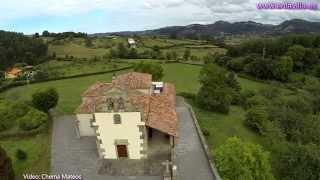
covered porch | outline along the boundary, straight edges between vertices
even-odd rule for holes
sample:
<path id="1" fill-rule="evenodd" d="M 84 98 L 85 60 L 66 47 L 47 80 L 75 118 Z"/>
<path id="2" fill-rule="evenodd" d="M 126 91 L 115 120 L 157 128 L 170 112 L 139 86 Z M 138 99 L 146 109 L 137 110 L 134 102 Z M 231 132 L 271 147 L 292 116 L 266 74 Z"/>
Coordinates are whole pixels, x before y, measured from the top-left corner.
<path id="1" fill-rule="evenodd" d="M 171 154 L 172 150 L 174 147 L 174 137 L 159 131 L 153 128 L 147 127 L 147 159 L 164 161 L 168 160 L 171 161 Z"/>

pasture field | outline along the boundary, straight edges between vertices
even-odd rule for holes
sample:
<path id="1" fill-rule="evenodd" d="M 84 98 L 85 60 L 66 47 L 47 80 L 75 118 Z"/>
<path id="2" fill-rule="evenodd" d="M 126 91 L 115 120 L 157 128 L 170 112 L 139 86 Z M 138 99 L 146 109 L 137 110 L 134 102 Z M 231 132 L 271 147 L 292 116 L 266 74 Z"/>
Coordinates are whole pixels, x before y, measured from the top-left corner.
<path id="1" fill-rule="evenodd" d="M 37 135 L 33 137 L 23 138 L 9 138 L 5 140 L 0 140 L 0 144 L 6 151 L 11 158 L 13 163 L 13 167 L 16 175 L 16 180 L 23 180 L 22 174 L 27 173 L 41 174 L 45 174 L 50 172 L 50 161 L 51 151 L 50 147 L 51 141 L 51 133 L 43 133 Z M 18 160 L 15 154 L 18 149 L 22 150 L 27 153 L 27 160 Z"/>
<path id="2" fill-rule="evenodd" d="M 73 43 L 66 43 L 62 45 L 49 45 L 49 50 L 48 52 L 51 56 L 51 54 L 56 53 L 56 56 L 59 57 L 65 57 L 66 55 L 71 56 L 73 56 L 79 58 L 87 58 L 100 57 L 104 55 L 109 51 L 108 49 L 98 48 L 97 49 L 89 48 L 85 47 L 85 46 Z"/>
<path id="3" fill-rule="evenodd" d="M 91 85 L 98 81 L 106 82 L 110 82 L 112 77 L 113 73 L 108 73 L 104 74 L 90 76 L 70 79 L 69 79 L 46 82 L 24 86 L 14 88 L 0 94 L 0 95 L 6 99 L 13 100 L 30 100 L 32 92 L 36 91 L 38 89 L 42 89 L 48 87 L 53 87 L 57 89 L 59 93 L 60 97 L 60 101 L 57 108 L 58 112 L 68 113 L 72 113 L 75 109 L 80 103 L 80 96 L 82 92 Z M 168 64 L 163 64 L 164 70 L 164 75 L 163 80 L 174 83 L 176 85 L 177 93 L 181 92 L 196 93 L 200 86 L 198 79 L 201 68 L 201 66 L 190 65 L 186 64 L 174 63 L 170 63 Z M 242 89 L 249 89 L 259 90 L 260 88 L 264 88 L 271 87 L 271 85 L 249 80 L 242 78 L 238 78 L 241 85 Z M 127 72 L 126 71 L 122 71 L 117 73 L 118 74 Z"/>
<path id="4" fill-rule="evenodd" d="M 119 63 L 117 62 L 104 60 L 94 61 L 81 61 L 77 60 L 69 61 L 62 61 L 53 60 L 46 62 L 37 66 L 37 68 L 43 71 L 48 73 L 50 78 L 59 77 L 65 77 L 83 74 L 87 74 L 91 73 L 107 71 L 117 69 L 123 68 L 129 66 L 129 64 L 124 62 Z"/>
<path id="5" fill-rule="evenodd" d="M 57 57 L 63 58 L 67 56 L 73 56 L 73 57 L 90 59 L 96 57 L 101 57 L 110 51 L 111 48 L 116 48 L 120 43 L 127 44 L 127 39 L 123 37 L 116 37 L 112 38 L 104 37 L 99 38 L 92 38 L 92 47 L 85 47 L 85 39 L 81 38 L 69 38 L 61 40 L 53 41 L 49 38 L 49 39 L 44 38 L 45 41 L 49 42 L 49 49 L 48 54 L 51 55 L 55 53 Z M 144 37 L 140 37 L 136 39 L 137 43 L 137 50 L 140 54 L 147 50 L 151 50 L 155 46 L 160 47 L 163 54 L 165 55 L 166 52 L 176 51 L 179 57 L 182 57 L 186 49 L 191 49 L 191 55 L 196 56 L 201 59 L 209 53 L 219 53 L 224 54 L 227 50 L 215 46 L 206 44 L 206 42 L 202 41 L 182 39 L 183 40 L 173 39 L 158 38 Z"/>

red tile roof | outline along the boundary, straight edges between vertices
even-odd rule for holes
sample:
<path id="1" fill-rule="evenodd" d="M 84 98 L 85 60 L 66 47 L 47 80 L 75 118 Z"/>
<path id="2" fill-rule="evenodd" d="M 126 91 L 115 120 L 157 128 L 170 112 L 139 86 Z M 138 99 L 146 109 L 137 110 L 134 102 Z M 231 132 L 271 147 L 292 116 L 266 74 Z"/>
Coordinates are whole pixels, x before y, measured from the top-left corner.
<path id="1" fill-rule="evenodd" d="M 177 136 L 177 117 L 174 104 L 170 98 L 169 96 L 159 95 L 154 95 L 150 97 L 149 111 L 148 116 L 146 123 L 146 125 L 150 127 L 173 136 Z"/>
<path id="2" fill-rule="evenodd" d="M 94 113 L 94 109 L 95 99 L 94 97 L 86 97 L 88 98 L 83 98 L 82 101 L 81 105 L 76 109 L 75 113 L 80 114 L 87 114 Z"/>
<path id="3" fill-rule="evenodd" d="M 115 80 L 114 81 L 115 84 L 121 86 L 126 87 L 130 89 L 148 89 L 151 87 L 152 83 L 152 75 L 143 73 L 133 72 L 129 72 L 131 73 L 124 74 L 117 76 Z"/>
<path id="4" fill-rule="evenodd" d="M 82 95 L 84 97 L 94 97 L 98 96 L 103 92 L 110 88 L 111 86 L 112 88 L 112 84 L 111 83 L 107 83 L 97 82 L 97 83 L 89 87 Z"/>
<path id="5" fill-rule="evenodd" d="M 95 102 L 95 98 L 99 99 L 104 96 L 104 92 L 111 88 L 115 86 L 125 86 L 124 90 L 128 92 L 129 101 L 141 111 L 143 119 L 146 123 L 146 126 L 156 129 L 164 133 L 174 136 L 178 136 L 177 129 L 177 117 L 175 107 L 176 99 L 175 101 L 176 93 L 175 86 L 169 82 L 164 84 L 163 94 L 157 94 L 152 95 L 148 94 L 145 94 L 133 89 L 139 89 L 150 88 L 152 83 L 151 79 L 152 79 L 151 75 L 147 74 L 139 73 L 128 73 L 116 78 L 114 84 L 107 83 L 103 83 L 99 82 L 95 84 L 82 94 L 83 98 L 83 101 L 76 111 L 76 113 L 84 114 L 85 113 L 94 113 L 94 104 L 100 101 Z M 131 83 L 125 83 L 125 79 L 131 80 Z M 133 84 L 136 82 L 137 84 Z"/>
<path id="6" fill-rule="evenodd" d="M 14 68 L 11 69 L 6 72 L 7 74 L 11 74 L 16 76 L 23 71 L 22 70 L 22 69 L 14 67 Z"/>

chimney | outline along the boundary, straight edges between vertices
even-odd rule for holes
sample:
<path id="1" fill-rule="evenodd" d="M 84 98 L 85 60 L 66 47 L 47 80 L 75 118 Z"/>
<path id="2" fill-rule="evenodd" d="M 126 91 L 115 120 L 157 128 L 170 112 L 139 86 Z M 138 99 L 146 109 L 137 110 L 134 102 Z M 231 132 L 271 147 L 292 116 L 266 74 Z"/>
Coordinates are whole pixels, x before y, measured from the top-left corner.
<path id="1" fill-rule="evenodd" d="M 116 82 L 116 76 L 117 75 L 113 74 L 112 79 L 112 85 L 115 85 L 116 84 L 115 80 Z"/>

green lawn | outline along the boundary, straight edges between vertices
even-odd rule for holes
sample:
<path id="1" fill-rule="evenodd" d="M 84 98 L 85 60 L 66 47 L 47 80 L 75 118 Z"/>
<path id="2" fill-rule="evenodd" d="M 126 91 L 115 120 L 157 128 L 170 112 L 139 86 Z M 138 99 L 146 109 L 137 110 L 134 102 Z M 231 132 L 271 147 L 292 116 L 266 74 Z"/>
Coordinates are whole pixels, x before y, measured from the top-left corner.
<path id="1" fill-rule="evenodd" d="M 97 75 L 79 78 L 62 80 L 47 82 L 14 88 L 1 94 L 0 95 L 5 98 L 11 100 L 30 100 L 32 93 L 38 89 L 49 87 L 53 87 L 57 89 L 60 96 L 60 100 L 57 109 L 60 112 L 68 113 L 72 113 L 80 103 L 81 101 L 80 95 L 91 85 L 98 81 L 106 82 L 110 82 L 112 77 L 112 72 L 107 74 Z M 202 67 L 198 66 L 183 64 L 173 63 L 171 64 L 163 64 L 165 77 L 162 80 L 174 83 L 176 86 L 177 92 L 185 92 L 196 93 L 200 86 L 198 79 L 199 73 Z M 266 84 L 241 78 L 239 79 L 242 89 L 256 89 L 272 87 L 271 85 Z"/>
<path id="2" fill-rule="evenodd" d="M 94 62 L 92 61 L 61 61 L 51 60 L 36 67 L 38 68 L 45 72 L 49 73 L 49 77 L 57 77 L 55 76 L 62 77 L 84 74 L 107 71 L 115 69 L 117 69 L 129 66 L 129 64 L 127 63 L 120 63 L 104 61 L 102 60 Z"/>
<path id="3" fill-rule="evenodd" d="M 51 135 L 44 133 L 45 134 L 40 134 L 34 137 L 26 138 L 9 138 L 5 140 L 0 140 L 0 146 L 4 148 L 13 161 L 13 165 L 16 177 L 16 180 L 23 180 L 22 174 L 25 173 L 37 173 L 35 174 L 49 173 L 50 167 L 50 158 L 51 154 L 50 149 Z M 21 149 L 27 153 L 27 159 L 23 161 L 17 159 L 15 155 L 17 149 Z"/>
<path id="4" fill-rule="evenodd" d="M 261 137 L 256 134 L 249 129 L 244 125 L 245 115 L 245 111 L 241 107 L 235 106 L 231 106 L 230 111 L 228 115 L 204 111 L 194 106 L 194 110 L 198 117 L 199 123 L 201 127 L 210 131 L 210 136 L 207 137 L 207 141 L 212 150 L 218 147 L 222 144 L 230 137 L 236 136 L 250 142 L 257 143 L 261 143 Z"/>
<path id="5" fill-rule="evenodd" d="M 177 53 L 178 55 L 178 56 L 182 57 L 186 49 L 189 49 L 191 53 L 191 56 L 197 56 L 198 58 L 202 58 L 210 53 L 214 53 L 225 54 L 226 50 L 222 48 L 214 47 L 210 48 L 204 47 L 206 48 L 195 48 L 177 47 L 173 47 L 175 48 L 171 48 L 162 50 L 163 52 L 164 53 L 169 52 L 173 52 L 173 51 Z"/>
<path id="6" fill-rule="evenodd" d="M 58 112 L 63 113 L 69 113 L 67 114 L 73 113 L 76 108 L 80 103 L 81 99 L 80 95 L 91 85 L 98 81 L 106 82 L 110 82 L 112 78 L 112 73 L 97 75 L 72 79 L 68 79 L 41 83 L 18 87 L 5 92 L 0 95 L 6 99 L 13 100 L 30 100 L 32 93 L 39 89 L 47 88 L 48 87 L 52 87 L 56 88 L 59 94 L 59 102 L 57 108 Z"/>
<path id="7" fill-rule="evenodd" d="M 163 65 L 164 69 L 164 73 L 165 75 L 163 79 L 165 81 L 170 82 L 175 84 L 178 93 L 181 92 L 186 92 L 193 93 L 197 92 L 200 86 L 199 81 L 198 83 L 198 78 L 201 68 L 202 67 L 191 65 L 181 64 L 175 63 L 171 63 L 173 64 L 165 64 Z"/>
<path id="8" fill-rule="evenodd" d="M 140 44 L 142 44 L 147 47 L 159 46 L 160 47 L 166 47 L 174 45 L 176 45 L 172 42 L 170 42 L 164 39 L 155 39 L 147 37 L 144 37 L 140 39 Z M 139 41 L 138 44 L 139 46 Z"/>
<path id="9" fill-rule="evenodd" d="M 73 43 L 66 42 L 65 44 L 61 45 L 50 45 L 49 48 L 49 52 L 47 53 L 51 54 L 56 53 L 57 57 L 65 57 L 66 55 L 71 56 L 73 56 L 79 58 L 91 58 L 96 57 L 94 56 L 100 57 L 104 55 L 109 51 L 108 49 L 98 48 L 94 49 L 92 48 L 88 48 L 82 45 L 77 44 Z"/>

